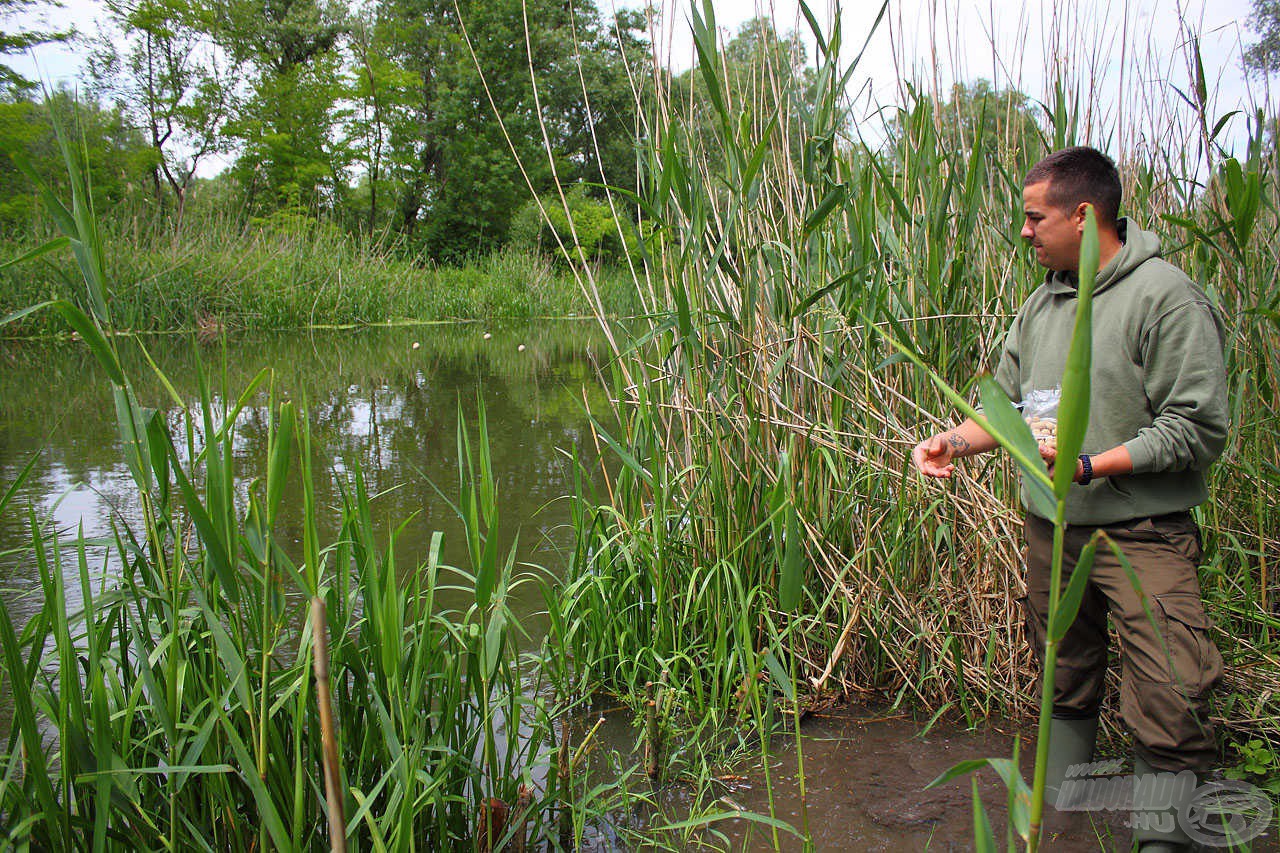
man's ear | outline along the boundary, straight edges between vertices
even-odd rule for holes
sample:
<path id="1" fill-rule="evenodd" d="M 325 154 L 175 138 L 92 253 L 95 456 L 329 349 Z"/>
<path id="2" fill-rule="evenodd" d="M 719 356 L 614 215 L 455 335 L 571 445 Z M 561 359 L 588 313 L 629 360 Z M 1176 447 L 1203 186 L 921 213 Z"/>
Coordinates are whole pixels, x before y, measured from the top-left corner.
<path id="1" fill-rule="evenodd" d="M 1087 215 L 1088 202 L 1081 202 L 1075 209 L 1072 214 L 1072 220 L 1080 233 L 1083 233 L 1084 227 L 1086 221 Z"/>

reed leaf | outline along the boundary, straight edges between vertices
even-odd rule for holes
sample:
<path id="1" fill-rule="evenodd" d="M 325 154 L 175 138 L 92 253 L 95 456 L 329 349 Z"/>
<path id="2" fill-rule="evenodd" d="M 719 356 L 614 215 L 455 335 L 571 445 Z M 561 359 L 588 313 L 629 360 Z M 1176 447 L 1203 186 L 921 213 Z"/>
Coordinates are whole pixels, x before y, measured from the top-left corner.
<path id="1" fill-rule="evenodd" d="M 1069 582 L 1056 609 L 1051 615 L 1048 628 L 1050 636 L 1056 641 L 1062 639 L 1075 621 L 1091 571 L 1095 559 L 1098 543 L 1102 534 L 1099 530 L 1080 551 Z"/>
<path id="2" fill-rule="evenodd" d="M 1055 514 L 1055 496 L 1046 484 L 1046 468 L 1040 457 L 1037 443 L 1026 422 L 1012 404 L 1004 390 L 991 377 L 983 377 L 979 383 L 983 408 L 989 434 L 1010 451 L 1023 473 L 1024 487 L 1033 508 L 1041 517 L 1052 518 Z"/>
<path id="3" fill-rule="evenodd" d="M 1089 420 L 1092 352 L 1092 296 L 1099 263 L 1099 243 L 1096 216 L 1092 205 L 1087 205 L 1085 225 L 1080 254 L 1075 326 L 1063 376 L 1058 419 L 1057 450 L 1062 463 L 1055 466 L 1053 486 L 1058 499 L 1066 498 L 1074 482 L 1076 468 L 1075 461 L 1082 448 Z"/>
<path id="4" fill-rule="evenodd" d="M 976 853 L 995 853 L 996 845 L 993 830 L 980 796 L 977 779 L 973 778 L 971 782 L 974 841 Z"/>

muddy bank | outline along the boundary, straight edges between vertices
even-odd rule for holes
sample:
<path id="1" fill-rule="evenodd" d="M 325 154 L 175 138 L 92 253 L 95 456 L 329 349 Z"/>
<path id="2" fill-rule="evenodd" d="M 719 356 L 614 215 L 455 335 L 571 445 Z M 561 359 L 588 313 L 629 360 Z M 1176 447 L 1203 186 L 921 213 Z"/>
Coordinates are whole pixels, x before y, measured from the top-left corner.
<path id="1" fill-rule="evenodd" d="M 807 716 L 802 727 L 808 818 L 816 848 L 821 851 L 971 850 L 973 846 L 971 787 L 967 776 L 930 791 L 924 787 L 955 764 L 968 759 L 1011 756 L 1015 737 L 1021 737 L 1023 777 L 1032 779 L 1034 730 L 994 721 L 973 732 L 948 723 L 935 725 L 926 736 L 919 734 L 926 721 L 863 708 Z M 1079 814 L 1047 839 L 1043 849 L 1056 852 L 1129 850 L 1128 813 L 1103 812 Z M 769 767 L 775 817 L 799 828 L 802 820 L 794 739 L 782 737 L 774 741 Z M 767 815 L 770 811 L 770 797 L 758 757 L 726 776 L 724 805 Z M 732 850 L 773 850 L 771 830 L 741 819 L 717 824 Z M 980 794 L 997 837 L 998 848 L 1006 823 L 1006 788 L 989 768 L 978 773 Z M 1255 851 L 1280 851 L 1274 825 L 1249 848 Z M 802 850 L 800 839 L 784 834 L 779 837 L 782 850 Z"/>

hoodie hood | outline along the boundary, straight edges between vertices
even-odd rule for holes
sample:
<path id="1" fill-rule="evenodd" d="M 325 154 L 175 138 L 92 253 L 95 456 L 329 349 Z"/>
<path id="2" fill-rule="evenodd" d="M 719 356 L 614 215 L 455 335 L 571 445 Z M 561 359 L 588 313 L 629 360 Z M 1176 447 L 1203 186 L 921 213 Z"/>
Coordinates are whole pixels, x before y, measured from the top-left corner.
<path id="1" fill-rule="evenodd" d="M 1121 248 L 1108 264 L 1099 271 L 1095 281 L 1094 294 L 1101 293 L 1121 280 L 1146 261 L 1161 256 L 1160 242 L 1156 234 L 1133 226 L 1128 218 L 1122 216 L 1117 223 L 1117 231 L 1122 244 Z M 1075 295 L 1078 285 L 1078 277 L 1075 271 L 1048 271 L 1045 278 L 1045 285 L 1050 293 Z"/>

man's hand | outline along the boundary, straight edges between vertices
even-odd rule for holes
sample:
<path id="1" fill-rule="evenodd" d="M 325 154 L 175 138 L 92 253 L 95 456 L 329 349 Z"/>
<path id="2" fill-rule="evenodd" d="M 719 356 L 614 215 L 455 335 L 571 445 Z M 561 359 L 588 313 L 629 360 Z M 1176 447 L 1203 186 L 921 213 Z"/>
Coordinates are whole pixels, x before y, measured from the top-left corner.
<path id="1" fill-rule="evenodd" d="M 917 444 L 912 452 L 912 460 L 918 470 L 926 476 L 938 478 L 951 478 L 955 466 L 952 462 L 952 447 L 943 435 L 935 435 Z"/>
<path id="2" fill-rule="evenodd" d="M 1054 475 L 1055 463 L 1058 455 L 1056 445 L 1050 445 L 1043 442 L 1039 444 L 1040 455 L 1046 463 L 1051 477 Z M 1083 475 L 1083 466 L 1079 459 L 1075 459 L 1075 472 L 1073 476 L 1073 482 L 1079 482 Z M 1096 466 L 1098 457 L 1095 456 L 1090 458 Z M 1095 467 L 1094 474 L 1095 479 L 1099 475 Z M 1131 462 L 1128 470 L 1132 469 Z M 1127 457 L 1127 451 L 1125 453 Z"/>
<path id="3" fill-rule="evenodd" d="M 1047 465 L 1049 476 L 1053 478 L 1055 469 L 1055 464 L 1057 457 L 1057 449 L 1056 444 L 1051 444 L 1043 441 L 1038 443 L 1040 455 Z M 1078 479 L 1078 475 L 1075 479 Z"/>
<path id="4" fill-rule="evenodd" d="M 1045 442 L 1039 442 L 1038 444 L 1040 455 L 1052 471 L 1052 469 L 1057 457 L 1057 449 L 1056 444 L 1052 444 Z"/>
<path id="5" fill-rule="evenodd" d="M 948 431 L 936 434 L 916 445 L 911 454 L 914 466 L 925 476 L 945 479 L 951 477 L 954 471 L 953 460 L 989 451 L 998 445 L 974 420 L 967 420 Z"/>

